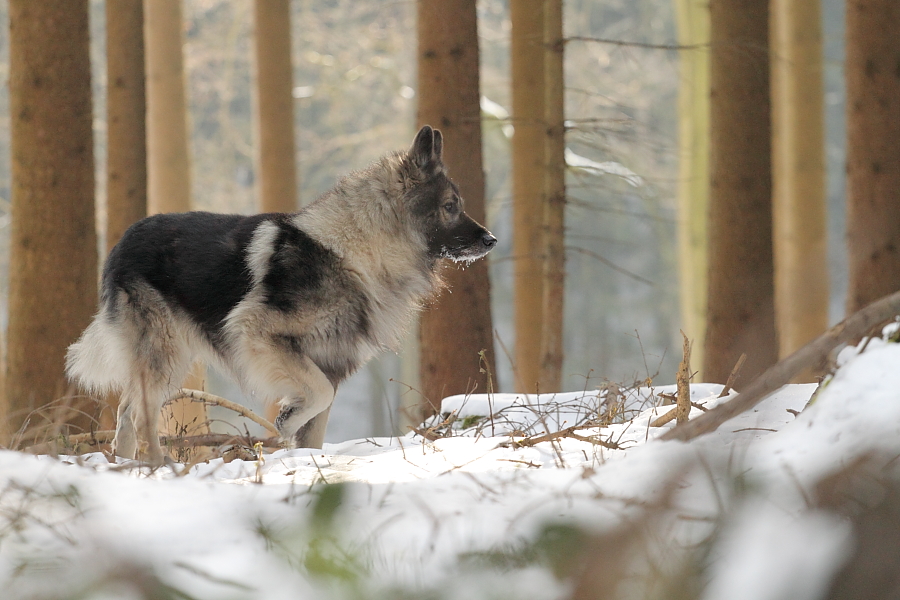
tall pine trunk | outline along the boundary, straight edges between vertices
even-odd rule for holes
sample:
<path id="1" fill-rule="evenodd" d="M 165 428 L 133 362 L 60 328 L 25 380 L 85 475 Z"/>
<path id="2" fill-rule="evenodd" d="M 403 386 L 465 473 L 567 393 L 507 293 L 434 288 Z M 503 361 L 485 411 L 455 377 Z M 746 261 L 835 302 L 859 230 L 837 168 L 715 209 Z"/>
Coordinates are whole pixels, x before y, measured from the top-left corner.
<path id="1" fill-rule="evenodd" d="M 145 22 L 146 62 L 148 180 L 148 213 L 184 212 L 191 210 L 191 187 L 187 116 L 187 106 L 183 60 L 183 23 L 182 0 L 144 0 Z M 208 431 L 206 408 L 203 403 L 180 400 L 167 405 L 164 422 L 169 434 L 189 433 L 200 434 Z M 203 389 L 205 366 L 198 362 L 183 387 Z"/>
<path id="2" fill-rule="evenodd" d="M 129 226 L 147 215 L 147 180 L 146 113 L 143 8 L 143 0 L 114 0 L 106 3 L 107 91 L 107 215 L 106 241 L 107 251 L 115 245 Z"/>
<path id="3" fill-rule="evenodd" d="M 32 412 L 63 396 L 67 388 L 63 372 L 65 351 L 89 323 L 97 302 L 97 244 L 94 215 L 94 171 L 88 15 L 88 0 L 59 0 L 53 1 L 9 0 L 10 45 L 10 97 L 12 186 L 9 312 L 6 393 L 9 433 L 16 433 Z M 31 426 L 44 424 L 42 416 L 31 415 Z M 71 420 L 86 429 L 90 420 L 80 417 Z M 50 418 L 72 419 L 73 413 L 54 415 Z"/>
<path id="4" fill-rule="evenodd" d="M 823 89 L 823 53 L 821 33 L 821 0 L 771 0 L 771 40 L 773 156 L 773 193 L 776 314 L 781 357 L 787 356 L 825 331 L 828 325 L 829 287 L 827 252 L 827 225 L 825 179 Z M 813 373 L 806 373 L 803 379 L 814 382 Z"/>
<path id="5" fill-rule="evenodd" d="M 847 232 L 849 275 L 847 313 L 851 314 L 883 296 L 900 289 L 900 144 L 900 38 L 900 4 L 895 0 L 851 0 L 846 3 L 846 54 L 845 69 L 847 89 Z"/>
<path id="6" fill-rule="evenodd" d="M 429 124 L 441 130 L 444 137 L 444 161 L 450 175 L 458 185 L 468 214 L 481 223 L 485 222 L 484 179 L 482 161 L 477 20 L 475 0 L 419 0 L 418 5 L 418 121 L 420 125 Z M 484 350 L 488 369 L 493 371 L 493 341 L 487 260 L 479 260 L 466 269 L 453 264 L 447 264 L 443 274 L 449 287 L 432 306 L 422 313 L 420 324 L 420 354 L 421 390 L 433 411 L 438 410 L 443 397 L 453 394 L 487 390 L 479 353 Z"/>
<path id="7" fill-rule="evenodd" d="M 151 214 L 169 212 L 182 212 L 190 210 L 191 189 L 186 100 L 183 62 L 182 15 L 182 0 L 144 0 L 146 53 L 147 131 L 149 210 Z"/>
<path id="8" fill-rule="evenodd" d="M 708 0 L 675 0 L 679 45 L 686 47 L 679 52 L 678 124 L 679 128 L 678 213 L 679 292 L 683 329 L 692 340 L 692 364 L 702 367 L 704 360 L 707 300 L 707 251 L 709 192 L 709 115 L 710 108 L 709 53 L 710 20 Z"/>
<path id="9" fill-rule="evenodd" d="M 562 0 L 544 0 L 544 112 L 545 118 L 544 163 L 543 252 L 544 256 L 543 273 L 543 289 L 540 386 L 544 392 L 562 392 L 565 264 L 565 219 L 566 197 L 565 175 L 564 50 Z"/>
<path id="10" fill-rule="evenodd" d="M 724 383 L 741 353 L 749 355 L 742 371 L 742 381 L 746 382 L 777 361 L 778 347 L 774 318 L 774 285 L 772 235 L 772 204 L 768 34 L 768 0 L 710 0 L 711 38 L 710 186 L 708 313 L 704 375 L 708 381 Z"/>
<path id="11" fill-rule="evenodd" d="M 291 63 L 291 33 L 290 0 L 254 0 L 254 34 L 256 90 L 255 114 L 257 147 L 257 176 L 258 204 L 262 212 L 291 212 L 297 209 L 297 195 L 293 103 L 293 75 Z"/>
<path id="12" fill-rule="evenodd" d="M 512 118 L 514 129 L 512 144 L 513 238 L 515 318 L 515 388 L 521 392 L 535 392 L 540 377 L 540 353 L 542 329 L 543 283 L 543 222 L 544 140 L 545 136 L 544 115 L 544 89 L 543 0 L 510 0 L 511 34 L 511 64 Z"/>

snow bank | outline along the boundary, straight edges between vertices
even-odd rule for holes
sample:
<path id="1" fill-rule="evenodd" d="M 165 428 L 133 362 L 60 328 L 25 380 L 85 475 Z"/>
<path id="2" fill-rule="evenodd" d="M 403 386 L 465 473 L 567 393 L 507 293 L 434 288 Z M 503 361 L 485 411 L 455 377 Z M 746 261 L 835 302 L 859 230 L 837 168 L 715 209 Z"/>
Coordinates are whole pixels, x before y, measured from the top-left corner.
<path id="1" fill-rule="evenodd" d="M 671 387 L 633 391 L 624 401 L 621 422 L 577 431 L 582 438 L 605 441 L 607 447 L 568 436 L 526 447 L 512 442 L 595 421 L 604 410 L 605 393 L 589 392 L 528 397 L 510 394 L 448 398 L 430 428 L 454 415 L 447 437 L 430 442 L 417 435 L 349 441 L 316 450 L 282 450 L 265 456 L 263 462 L 214 460 L 187 468 L 177 465 L 152 472 L 126 464 L 111 464 L 100 454 L 60 459 L 0 451 L 0 584 L 9 598 L 135 598 L 184 594 L 193 598 L 490 598 L 495 597 L 562 598 L 598 574 L 585 566 L 612 559 L 603 550 L 613 546 L 620 569 L 614 582 L 623 597 L 644 597 L 650 586 L 676 585 L 689 566 L 709 581 L 693 598 L 817 598 L 853 550 L 851 526 L 826 508 L 813 508 L 816 482 L 868 455 L 900 455 L 900 368 L 900 345 L 874 341 L 860 354 L 846 353 L 843 366 L 806 410 L 814 385 L 789 385 L 712 433 L 687 444 L 654 440 L 673 424 L 653 429 L 649 423 L 668 408 L 656 406 Z M 715 406 L 721 386 L 694 385 L 691 399 L 700 406 Z"/>

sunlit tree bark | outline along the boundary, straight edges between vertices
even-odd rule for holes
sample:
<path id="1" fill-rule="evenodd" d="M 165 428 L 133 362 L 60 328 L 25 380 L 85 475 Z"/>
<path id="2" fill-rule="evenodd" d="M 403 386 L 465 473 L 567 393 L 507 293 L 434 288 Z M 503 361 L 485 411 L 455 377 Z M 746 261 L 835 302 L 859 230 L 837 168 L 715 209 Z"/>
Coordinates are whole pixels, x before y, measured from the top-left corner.
<path id="1" fill-rule="evenodd" d="M 512 117 L 514 128 L 512 147 L 513 233 L 515 311 L 515 388 L 522 392 L 534 392 L 540 377 L 540 353 L 542 328 L 543 278 L 542 268 L 543 239 L 544 125 L 544 91 L 543 0 L 510 0 L 511 34 L 511 65 Z"/>
<path id="2" fill-rule="evenodd" d="M 564 48 L 562 6 L 562 0 L 544 0 L 544 113 L 545 117 L 544 168 L 543 250 L 544 256 L 540 386 L 542 390 L 550 392 L 562 391 L 564 293 L 565 275 L 565 219 L 566 197 L 565 174 L 566 166 L 565 157 L 564 75 L 563 68 Z"/>
<path id="3" fill-rule="evenodd" d="M 258 204 L 261 212 L 291 212 L 297 209 L 297 193 L 292 85 L 290 0 L 254 0 L 254 36 L 256 79 L 256 102 L 255 106 Z"/>
<path id="4" fill-rule="evenodd" d="M 771 128 L 770 121 L 768 31 L 768 0 L 711 0 L 711 62 L 709 262 L 709 286 L 704 379 L 724 383 L 741 353 L 748 353 L 740 381 L 747 382 L 778 360 L 778 345 L 774 319 L 774 283 L 772 237 Z"/>
<path id="5" fill-rule="evenodd" d="M 418 5 L 418 121 L 420 125 L 429 124 L 441 130 L 444 137 L 444 161 L 450 175 L 458 183 L 468 214 L 481 223 L 485 222 L 484 179 L 482 161 L 477 20 L 475 0 L 419 0 Z M 442 398 L 452 394 L 486 390 L 486 379 L 479 353 L 484 350 L 488 369 L 493 371 L 493 340 L 490 307 L 490 288 L 486 260 L 481 260 L 464 269 L 452 264 L 447 265 L 444 275 L 452 293 L 444 292 L 435 304 L 423 312 L 420 323 L 420 353 L 421 391 L 431 404 L 430 409 L 436 411 Z"/>
<path id="6" fill-rule="evenodd" d="M 107 216 L 106 242 L 107 251 L 115 245 L 129 226 L 147 215 L 147 181 L 146 114 L 143 8 L 143 0 L 114 0 L 106 3 L 107 95 Z"/>
<path id="7" fill-rule="evenodd" d="M 709 70 L 709 0 L 675 0 L 679 44 L 684 48 L 679 53 L 679 84 L 678 107 L 679 133 L 678 212 L 679 289 L 683 329 L 694 342 L 692 348 L 692 365 L 703 366 L 707 300 L 707 225 L 709 194 L 709 111 L 710 93 Z M 703 373 L 699 372 L 697 380 L 702 380 Z"/>
<path id="8" fill-rule="evenodd" d="M 845 71 L 847 87 L 847 230 L 849 277 L 847 313 L 853 313 L 881 297 L 900 289 L 900 153 L 897 148 L 900 137 L 900 4 L 894 0 L 846 0 L 846 52 Z"/>
<path id="9" fill-rule="evenodd" d="M 70 421 L 86 429 L 90 420 L 70 413 L 30 414 L 37 409 L 51 410 L 49 405 L 68 391 L 63 372 L 65 350 L 89 323 L 97 302 L 97 245 L 94 216 L 94 173 L 91 86 L 87 0 L 59 0 L 53 1 L 9 0 L 10 73 L 9 78 L 11 134 L 12 184 L 9 314 L 6 390 L 8 433 L 15 433 L 29 418 L 31 426 L 45 424 L 43 416 Z M 93 413 L 93 406 L 80 407 Z"/>
<path id="10" fill-rule="evenodd" d="M 771 48 L 773 155 L 773 199 L 776 315 L 781 357 L 787 356 L 825 331 L 828 325 L 829 283 L 827 252 L 827 226 L 825 178 L 821 18 L 821 0 L 771 0 Z M 813 374 L 808 372 L 803 379 L 814 381 Z"/>

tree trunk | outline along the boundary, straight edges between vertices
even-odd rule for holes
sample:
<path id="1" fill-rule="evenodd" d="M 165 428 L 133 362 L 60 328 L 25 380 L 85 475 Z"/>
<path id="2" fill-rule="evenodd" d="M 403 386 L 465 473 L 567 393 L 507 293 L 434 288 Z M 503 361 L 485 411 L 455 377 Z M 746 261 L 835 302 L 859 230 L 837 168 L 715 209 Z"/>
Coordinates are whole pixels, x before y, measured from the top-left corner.
<path id="1" fill-rule="evenodd" d="M 144 0 L 146 53 L 148 186 L 148 212 L 152 214 L 168 212 L 185 212 L 191 210 L 191 185 L 182 33 L 183 23 L 181 0 Z M 170 435 L 186 433 L 196 435 L 208 432 L 206 408 L 204 404 L 182 399 L 169 404 L 165 411 L 164 427 Z M 198 363 L 181 387 L 189 389 L 204 389 L 205 366 Z"/>
<path id="2" fill-rule="evenodd" d="M 774 284 L 772 238 L 771 163 L 768 36 L 768 0 L 711 0 L 710 5 L 711 27 L 710 199 L 708 315 L 704 374 L 707 381 L 724 383 L 734 364 L 744 351 L 748 356 L 741 375 L 744 381 L 750 381 L 778 359 L 778 346 L 774 320 Z"/>
<path id="3" fill-rule="evenodd" d="M 544 124 L 544 91 L 543 0 L 510 0 L 511 32 L 511 50 L 512 116 L 514 131 L 512 146 L 513 234 L 515 319 L 515 388 L 520 392 L 535 392 L 540 378 L 540 354 L 542 330 L 543 282 L 543 233 L 544 142 L 546 128 Z"/>
<path id="4" fill-rule="evenodd" d="M 190 211 L 191 190 L 186 101 L 183 62 L 182 29 L 183 25 L 181 0 L 144 0 L 146 53 L 147 102 L 148 201 L 150 214 Z"/>
<path id="5" fill-rule="evenodd" d="M 485 222 L 484 181 L 482 161 L 477 23 L 475 0 L 419 0 L 418 5 L 418 123 L 431 125 L 441 130 L 444 137 L 444 161 L 450 174 L 459 185 L 467 213 L 480 222 Z M 441 399 L 452 394 L 486 390 L 486 377 L 481 371 L 480 351 L 486 351 L 487 368 L 493 371 L 493 342 L 487 260 L 481 260 L 464 269 L 454 264 L 447 264 L 444 276 L 450 288 L 422 315 L 420 324 L 421 390 L 433 410 L 439 409 Z"/>
<path id="6" fill-rule="evenodd" d="M 771 0 L 771 39 L 773 158 L 773 196 L 776 318 L 781 357 L 787 356 L 822 333 L 828 326 L 829 291 L 825 178 L 821 11 L 820 0 Z M 804 381 L 816 381 L 811 371 L 803 376 Z"/>
<path id="7" fill-rule="evenodd" d="M 679 83 L 678 106 L 679 134 L 678 221 L 679 279 L 680 300 L 683 329 L 694 342 L 692 348 L 693 364 L 702 367 L 704 360 L 707 301 L 707 251 L 709 192 L 709 114 L 710 110 L 709 51 L 710 22 L 708 0 L 675 0 L 679 44 L 688 48 L 679 51 Z M 703 380 L 702 370 L 697 379 Z"/>
<path id="8" fill-rule="evenodd" d="M 565 174 L 564 61 L 564 50 L 562 0 L 544 0 L 544 103 L 545 125 L 544 154 L 544 174 L 543 247 L 544 251 L 541 356 L 540 385 L 543 392 L 562 392 L 565 264 L 565 217 L 566 197 Z"/>
<path id="9" fill-rule="evenodd" d="M 95 229 L 91 83 L 87 0 L 59 0 L 55 1 L 9 0 L 10 44 L 10 95 L 12 186 L 9 312 L 6 394 L 9 432 L 14 434 L 34 410 L 45 406 L 64 395 L 67 388 L 63 371 L 65 351 L 89 323 L 97 303 L 97 242 Z M 52 417 L 87 428 L 90 419 L 73 417 L 73 413 L 55 413 Z M 30 425 L 42 424 L 44 419 L 32 415 Z M 92 412 L 94 407 L 81 407 Z"/>
<path id="10" fill-rule="evenodd" d="M 257 148 L 257 168 L 258 202 L 261 212 L 291 212 L 297 210 L 297 191 L 292 87 L 291 40 L 290 0 L 254 0 L 254 34 L 256 69 L 256 102 L 255 109 Z"/>
<path id="11" fill-rule="evenodd" d="M 847 231 L 849 274 L 847 313 L 851 314 L 881 297 L 900 289 L 900 154 L 897 149 L 900 138 L 900 4 L 895 0 L 851 0 L 846 3 L 846 44 L 847 122 L 848 134 L 847 157 Z"/>
<path id="12" fill-rule="evenodd" d="M 106 3 L 107 43 L 107 214 L 106 247 L 109 252 L 129 226 L 147 215 L 147 180 L 146 113 L 143 16 L 143 0 L 114 0 Z"/>

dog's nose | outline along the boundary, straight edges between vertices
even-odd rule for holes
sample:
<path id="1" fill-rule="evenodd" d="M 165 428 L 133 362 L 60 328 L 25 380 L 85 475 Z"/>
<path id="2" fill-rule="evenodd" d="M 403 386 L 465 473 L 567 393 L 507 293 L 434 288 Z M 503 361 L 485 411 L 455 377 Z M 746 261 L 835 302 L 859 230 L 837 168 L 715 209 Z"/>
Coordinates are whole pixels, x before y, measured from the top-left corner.
<path id="1" fill-rule="evenodd" d="M 497 243 L 497 238 L 493 236 L 489 231 L 483 235 L 482 239 L 482 243 L 488 248 L 493 248 Z"/>

